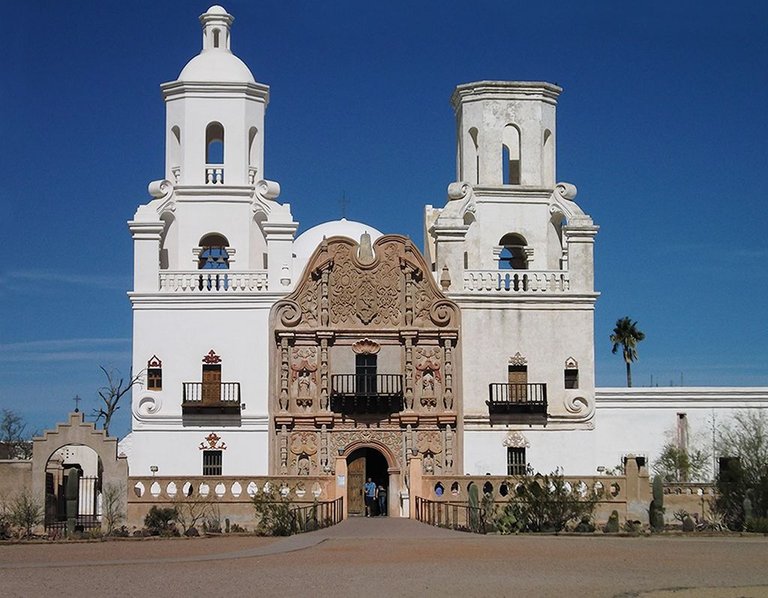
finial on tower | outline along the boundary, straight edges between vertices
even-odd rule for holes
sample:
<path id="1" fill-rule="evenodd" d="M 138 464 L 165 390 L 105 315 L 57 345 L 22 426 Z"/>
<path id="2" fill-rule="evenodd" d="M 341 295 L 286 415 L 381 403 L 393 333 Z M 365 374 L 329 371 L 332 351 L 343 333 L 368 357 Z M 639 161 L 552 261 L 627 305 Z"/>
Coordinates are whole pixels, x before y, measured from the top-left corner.
<path id="1" fill-rule="evenodd" d="M 218 5 L 213 5 L 203 14 L 199 17 L 203 28 L 203 50 L 223 50 L 230 51 L 230 28 L 235 18 L 227 12 L 224 8 Z"/>

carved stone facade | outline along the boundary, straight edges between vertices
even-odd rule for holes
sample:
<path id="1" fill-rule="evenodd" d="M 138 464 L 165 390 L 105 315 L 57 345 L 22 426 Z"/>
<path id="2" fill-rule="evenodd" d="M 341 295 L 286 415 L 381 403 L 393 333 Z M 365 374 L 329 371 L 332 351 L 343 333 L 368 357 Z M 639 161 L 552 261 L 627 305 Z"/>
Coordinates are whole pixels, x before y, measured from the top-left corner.
<path id="1" fill-rule="evenodd" d="M 456 432 L 461 420 L 460 317 L 458 308 L 439 291 L 428 266 L 417 248 L 405 236 L 385 235 L 372 244 L 365 234 L 359 243 L 340 236 L 324 240 L 310 259 L 294 292 L 273 306 L 269 325 L 274 339 L 271 351 L 272 386 L 270 404 L 272 446 L 270 472 L 278 474 L 311 475 L 331 474 L 335 456 L 358 447 L 376 448 L 386 457 L 391 471 L 405 471 L 407 455 L 420 454 L 424 459 L 425 471 L 459 472 L 461 468 L 460 434 Z"/>

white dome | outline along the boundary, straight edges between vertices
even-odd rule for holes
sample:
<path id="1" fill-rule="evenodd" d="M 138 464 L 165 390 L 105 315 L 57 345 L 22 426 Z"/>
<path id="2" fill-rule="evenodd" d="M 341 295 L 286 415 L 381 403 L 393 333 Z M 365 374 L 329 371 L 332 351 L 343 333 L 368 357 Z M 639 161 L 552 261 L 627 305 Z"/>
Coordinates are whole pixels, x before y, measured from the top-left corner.
<path id="1" fill-rule="evenodd" d="M 362 234 L 367 232 L 370 236 L 372 244 L 383 235 L 380 231 L 366 224 L 341 218 L 341 220 L 331 221 L 320 224 L 305 231 L 295 239 L 293 246 L 293 252 L 298 266 L 303 267 L 314 251 L 320 244 L 324 238 L 329 238 L 333 236 L 343 236 L 358 242 Z"/>
<path id="2" fill-rule="evenodd" d="M 205 50 L 190 60 L 180 73 L 178 80 L 190 82 L 241 82 L 256 83 L 250 70 L 245 63 L 229 51 L 220 49 L 214 50 Z"/>

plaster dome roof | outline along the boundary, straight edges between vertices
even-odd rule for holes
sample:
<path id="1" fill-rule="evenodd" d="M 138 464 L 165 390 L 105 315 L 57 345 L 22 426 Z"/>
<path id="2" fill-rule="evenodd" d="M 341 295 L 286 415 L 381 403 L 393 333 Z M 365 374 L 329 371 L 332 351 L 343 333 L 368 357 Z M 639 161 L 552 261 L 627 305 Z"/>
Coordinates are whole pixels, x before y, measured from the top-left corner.
<path id="1" fill-rule="evenodd" d="M 204 50 L 188 62 L 179 75 L 178 80 L 192 82 L 219 82 L 256 83 L 253 75 L 245 63 L 229 51 L 221 49 Z"/>
<path id="2" fill-rule="evenodd" d="M 295 239 L 293 246 L 293 252 L 297 261 L 306 262 L 325 237 L 329 238 L 333 236 L 342 236 L 359 242 L 362 234 L 367 232 L 370 236 L 372 244 L 383 235 L 380 231 L 366 224 L 341 218 L 341 220 L 330 221 L 315 226 L 305 231 Z"/>
<path id="3" fill-rule="evenodd" d="M 218 5 L 212 5 L 206 12 L 206 14 L 214 14 L 225 15 L 229 14 L 227 12 L 222 6 Z"/>

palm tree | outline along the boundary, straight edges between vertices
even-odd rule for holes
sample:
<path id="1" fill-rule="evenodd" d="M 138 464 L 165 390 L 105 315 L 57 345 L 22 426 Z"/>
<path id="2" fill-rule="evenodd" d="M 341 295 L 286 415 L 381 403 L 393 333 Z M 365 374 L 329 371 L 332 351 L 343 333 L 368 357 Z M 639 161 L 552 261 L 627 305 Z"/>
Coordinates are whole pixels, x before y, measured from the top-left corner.
<path id="1" fill-rule="evenodd" d="M 624 360 L 626 364 L 627 386 L 632 387 L 631 368 L 630 363 L 637 359 L 636 345 L 645 338 L 645 334 L 637 328 L 637 322 L 633 322 L 628 316 L 617 320 L 615 328 L 610 336 L 610 340 L 613 344 L 612 353 L 616 353 L 619 346 L 621 346 Z"/>

